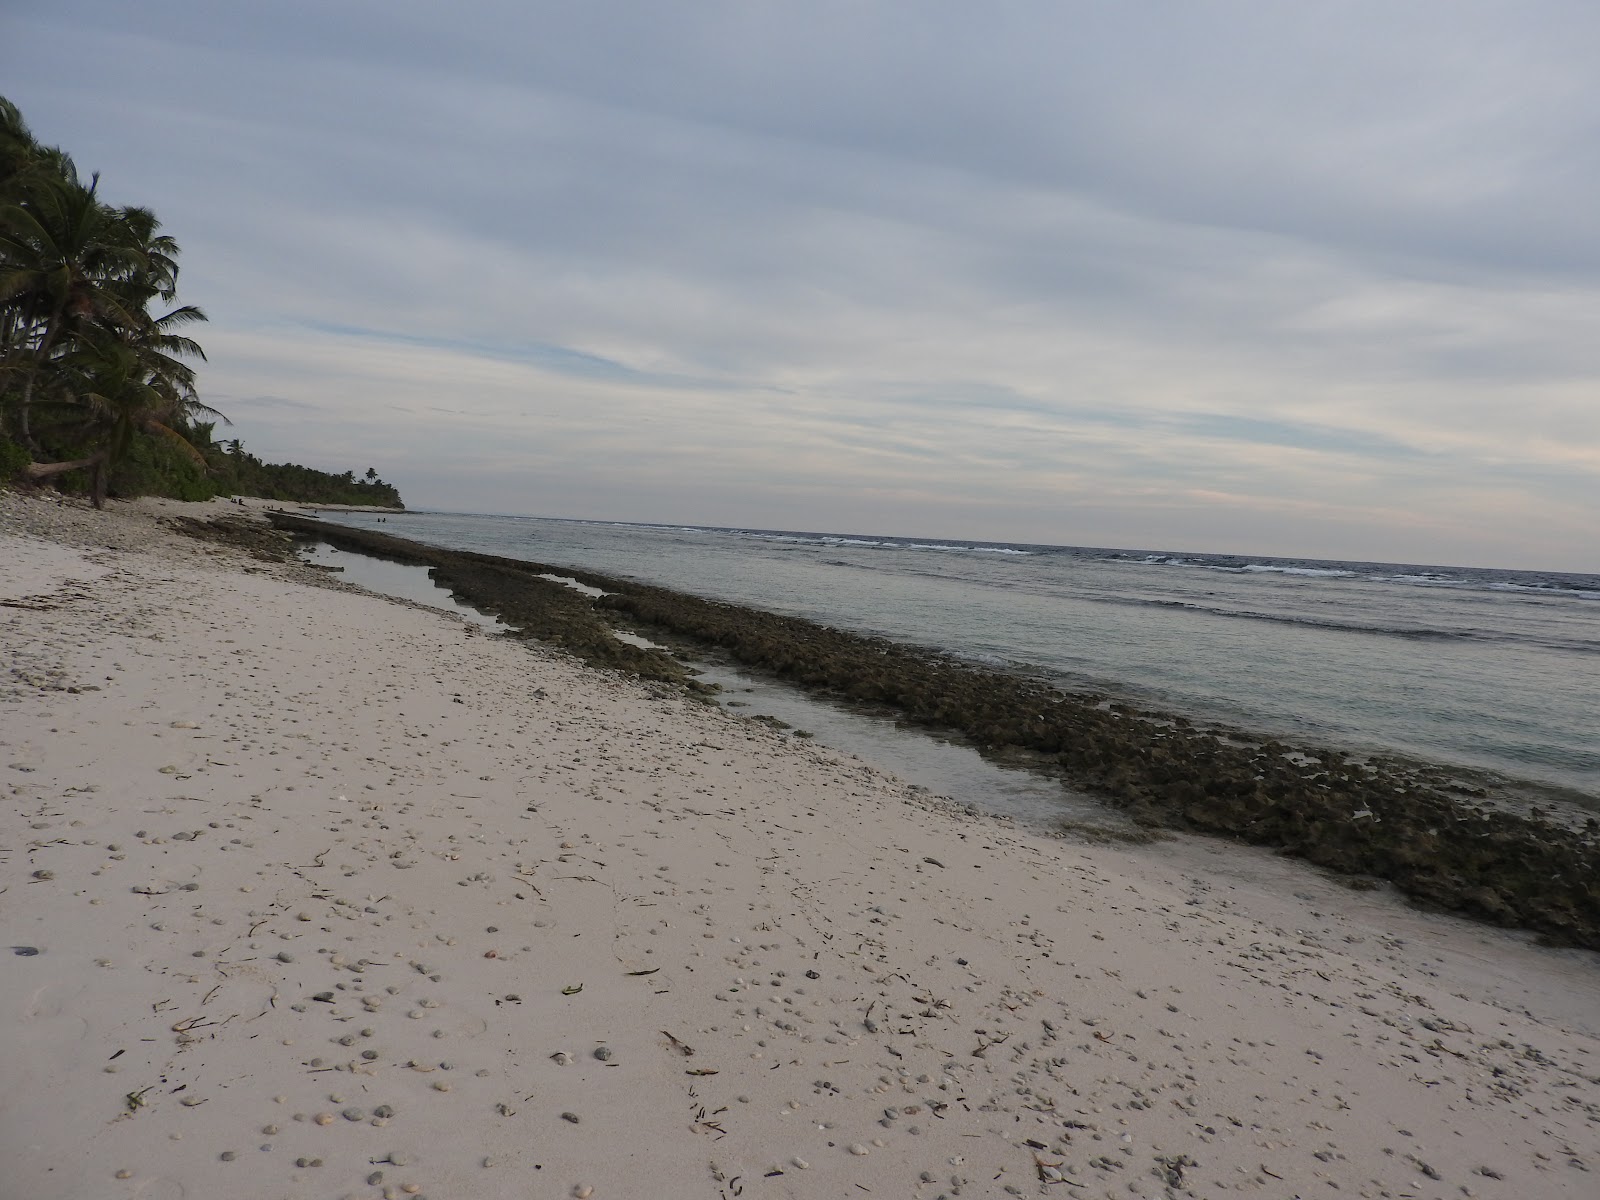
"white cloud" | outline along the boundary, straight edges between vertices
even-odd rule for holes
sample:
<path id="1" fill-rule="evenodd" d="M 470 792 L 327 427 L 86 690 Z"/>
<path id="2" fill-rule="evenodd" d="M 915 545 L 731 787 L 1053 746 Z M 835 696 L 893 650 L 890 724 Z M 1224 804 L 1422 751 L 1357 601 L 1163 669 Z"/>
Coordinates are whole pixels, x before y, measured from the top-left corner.
<path id="1" fill-rule="evenodd" d="M 738 4 L 573 6 L 278 5 L 269 10 L 67 0 L 8 29 L 7 86 L 39 133 L 105 174 L 106 195 L 153 205 L 185 246 L 185 297 L 211 311 L 205 386 L 255 449 L 335 467 L 376 465 L 417 503 L 467 508 L 1366 557 L 1590 566 L 1586 514 L 1600 498 L 1600 354 L 1592 334 L 1600 277 L 1590 204 L 1600 172 L 1590 131 L 1600 109 L 1582 48 L 1600 18 L 1581 3 L 1283 6 L 1207 2 L 1148 11 L 1096 5 L 817 5 L 794 11 Z"/>

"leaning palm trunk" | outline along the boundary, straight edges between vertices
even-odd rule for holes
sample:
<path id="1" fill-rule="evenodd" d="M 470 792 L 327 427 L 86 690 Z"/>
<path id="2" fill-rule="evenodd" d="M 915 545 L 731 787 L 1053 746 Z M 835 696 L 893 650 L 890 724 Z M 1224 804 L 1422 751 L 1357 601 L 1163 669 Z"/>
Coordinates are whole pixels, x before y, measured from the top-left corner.
<path id="1" fill-rule="evenodd" d="M 30 481 L 37 481 L 55 476 L 72 470 L 104 464 L 106 453 L 102 451 L 85 458 L 71 461 L 45 464 L 41 463 L 30 463 L 23 467 L 22 475 Z"/>
<path id="2" fill-rule="evenodd" d="M 19 443 L 30 453 L 39 453 L 39 447 L 32 435 L 29 415 L 37 368 L 33 368 L 26 377 L 17 411 L 17 430 Z"/>
<path id="3" fill-rule="evenodd" d="M 30 453 L 37 454 L 41 450 L 32 433 L 30 415 L 32 401 L 39 374 L 45 367 L 50 349 L 61 331 L 63 323 L 63 314 L 58 310 L 46 325 L 43 336 L 33 353 L 34 362 L 25 379 L 18 409 L 18 427 L 19 441 Z"/>

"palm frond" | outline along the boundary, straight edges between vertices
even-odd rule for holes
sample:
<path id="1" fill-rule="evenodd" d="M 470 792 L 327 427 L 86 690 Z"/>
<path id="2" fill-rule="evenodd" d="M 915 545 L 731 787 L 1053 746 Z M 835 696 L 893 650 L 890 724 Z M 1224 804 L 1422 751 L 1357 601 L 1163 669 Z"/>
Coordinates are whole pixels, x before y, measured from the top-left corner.
<path id="1" fill-rule="evenodd" d="M 209 465 L 202 454 L 180 433 L 159 421 L 149 420 L 144 423 L 144 429 L 168 440 L 194 463 L 203 469 L 208 469 Z"/>

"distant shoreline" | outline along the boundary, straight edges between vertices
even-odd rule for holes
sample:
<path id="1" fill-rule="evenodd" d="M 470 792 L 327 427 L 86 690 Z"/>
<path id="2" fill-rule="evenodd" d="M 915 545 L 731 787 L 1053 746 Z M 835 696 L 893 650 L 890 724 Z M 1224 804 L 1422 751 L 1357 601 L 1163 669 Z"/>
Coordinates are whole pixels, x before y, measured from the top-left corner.
<path id="1" fill-rule="evenodd" d="M 385 514 L 396 514 L 408 511 L 404 508 L 377 506 L 367 506 L 305 502 L 300 502 L 299 507 L 304 510 L 315 511 L 344 512 L 363 512 Z"/>

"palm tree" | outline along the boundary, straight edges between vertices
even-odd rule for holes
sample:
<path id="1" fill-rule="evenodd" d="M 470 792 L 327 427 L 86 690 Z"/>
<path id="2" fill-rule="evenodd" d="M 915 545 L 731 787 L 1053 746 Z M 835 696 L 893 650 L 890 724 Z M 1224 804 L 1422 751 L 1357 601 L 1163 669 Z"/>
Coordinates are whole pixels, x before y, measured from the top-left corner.
<path id="1" fill-rule="evenodd" d="M 138 349 L 116 338 L 102 335 L 82 337 L 62 359 L 56 380 L 59 391 L 52 399 L 65 410 L 60 432 L 77 444 L 95 448 L 87 457 L 63 463 L 37 464 L 29 471 L 35 479 L 87 466 L 91 471 L 91 499 L 96 508 L 102 507 L 107 494 L 110 470 L 126 456 L 137 433 L 153 435 L 174 447 L 203 470 L 208 466 L 203 455 L 182 431 L 195 411 L 214 412 L 205 406 L 173 394 L 169 385 Z"/>
<path id="2" fill-rule="evenodd" d="M 69 156 L 38 144 L 14 105 L 0 97 L 0 404 L 8 408 L 16 438 L 36 461 L 47 448 L 66 461 L 29 463 L 23 471 L 34 480 L 59 475 L 76 467 L 91 467 L 96 506 L 105 500 L 109 472 L 141 433 L 172 443 L 204 467 L 204 459 L 182 435 L 209 416 L 202 439 L 207 445 L 216 422 L 228 419 L 198 400 L 195 371 L 184 359 L 205 359 L 201 348 L 183 329 L 207 318 L 199 308 L 187 304 L 155 316 L 151 305 L 171 306 L 177 295 L 179 246 L 148 208 L 108 206 L 99 199 L 97 174 L 85 186 Z"/>
<path id="3" fill-rule="evenodd" d="M 14 104 L 0 96 L 0 204 L 18 202 L 31 185 L 38 180 L 66 178 L 74 182 L 79 181 L 72 158 L 59 148 L 43 146 L 39 144 Z"/>
<path id="4" fill-rule="evenodd" d="M 0 210 L 0 303 L 17 309 L 23 328 L 12 345 L 9 368 L 22 370 L 23 385 L 18 406 L 18 439 L 33 453 L 39 449 L 31 428 L 30 411 L 33 394 L 66 333 L 88 322 L 127 329 L 137 326 L 139 309 L 129 304 L 132 281 L 149 268 L 150 257 L 136 239 L 138 227 L 124 220 L 122 212 L 99 202 L 97 175 L 86 188 L 71 178 L 41 178 L 28 185 L 23 200 Z"/>

